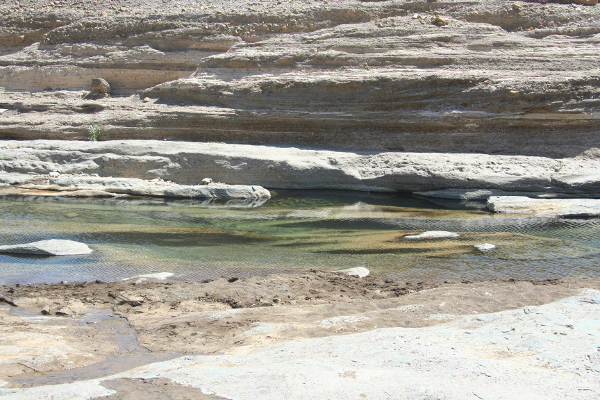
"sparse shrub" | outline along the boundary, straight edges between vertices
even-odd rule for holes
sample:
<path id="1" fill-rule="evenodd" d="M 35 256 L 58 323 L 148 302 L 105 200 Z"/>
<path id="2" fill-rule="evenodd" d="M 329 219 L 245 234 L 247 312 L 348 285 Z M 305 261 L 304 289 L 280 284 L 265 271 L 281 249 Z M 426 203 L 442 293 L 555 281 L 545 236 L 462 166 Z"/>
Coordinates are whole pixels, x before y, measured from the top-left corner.
<path id="1" fill-rule="evenodd" d="M 96 124 L 89 126 L 88 130 L 89 136 L 89 140 L 92 141 L 98 141 L 102 129 L 101 125 L 97 124 Z"/>

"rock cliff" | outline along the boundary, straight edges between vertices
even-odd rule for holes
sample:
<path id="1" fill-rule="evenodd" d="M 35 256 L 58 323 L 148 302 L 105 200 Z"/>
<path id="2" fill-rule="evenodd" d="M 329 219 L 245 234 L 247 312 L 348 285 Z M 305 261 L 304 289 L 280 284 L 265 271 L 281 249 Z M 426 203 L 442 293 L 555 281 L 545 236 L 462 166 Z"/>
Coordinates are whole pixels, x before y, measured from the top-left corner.
<path id="1" fill-rule="evenodd" d="M 115 3 L 96 2 L 20 0 L 0 7 L 0 139 L 32 140 L 37 139 L 87 140 L 89 125 L 101 125 L 100 140 L 153 140 L 185 142 L 214 142 L 251 146 L 239 155 L 239 148 L 231 147 L 235 160 L 224 160 L 204 149 L 188 157 L 198 160 L 197 166 L 177 160 L 169 179 L 187 184 L 193 172 L 233 183 L 254 183 L 272 187 L 335 187 L 365 190 L 423 190 L 478 187 L 509 190 L 597 192 L 600 133 L 600 7 L 573 4 L 508 1 L 304 1 L 180 0 L 171 2 L 126 0 Z M 279 160 L 278 153 L 306 157 L 314 150 L 320 152 L 319 173 L 313 176 L 290 160 Z M 133 166 L 145 161 L 135 152 L 119 161 L 125 167 L 113 168 L 116 175 L 148 175 L 154 161 L 139 170 Z M 111 86 L 112 97 L 93 98 L 88 95 L 92 78 L 104 78 Z M 4 172 L 35 172 L 42 167 L 3 158 Z M 232 166 L 245 164 L 257 169 L 250 174 Z M 152 145 L 152 156 L 171 158 Z M 271 158 L 255 164 L 257 151 Z"/>

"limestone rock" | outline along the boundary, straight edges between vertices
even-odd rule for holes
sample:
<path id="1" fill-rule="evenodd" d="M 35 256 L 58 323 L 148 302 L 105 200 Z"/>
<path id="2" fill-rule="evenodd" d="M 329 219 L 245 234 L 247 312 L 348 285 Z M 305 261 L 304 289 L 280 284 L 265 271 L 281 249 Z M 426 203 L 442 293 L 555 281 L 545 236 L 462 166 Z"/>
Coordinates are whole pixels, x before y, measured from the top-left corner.
<path id="1" fill-rule="evenodd" d="M 593 193 L 581 193 L 573 194 L 557 192 L 532 192 L 506 191 L 495 189 L 459 189 L 453 188 L 451 189 L 447 189 L 419 192 L 414 192 L 414 194 L 425 197 L 446 199 L 461 200 L 486 200 L 493 196 L 523 196 L 531 198 L 546 198 L 548 199 L 557 198 L 592 197 L 597 196 Z M 588 177 L 589 182 L 594 181 L 593 177 Z"/>
<path id="2" fill-rule="evenodd" d="M 600 7 L 566 6 L 553 1 L 543 6 L 494 0 L 482 2 L 370 1 L 321 1 L 318 7 L 304 0 L 247 2 L 211 0 L 191 15 L 174 2 L 163 2 L 160 13 L 153 7 L 118 5 L 131 11 L 119 17 L 100 3 L 87 2 L 50 22 L 45 11 L 25 16 L 9 2 L 0 6 L 0 88 L 0 135 L 21 140 L 50 139 L 81 140 L 82 129 L 93 121 L 108 127 L 102 140 L 153 139 L 194 143 L 259 144 L 282 151 L 282 158 L 253 163 L 233 155 L 202 161 L 202 169 L 189 168 L 184 154 L 158 174 L 191 174 L 175 181 L 182 183 L 196 182 L 199 170 L 216 180 L 247 182 L 278 188 L 330 187 L 333 181 L 336 189 L 421 191 L 448 188 L 486 188 L 525 192 L 561 189 L 597 193 L 600 186 L 597 172 L 600 117 L 599 57 L 597 39 L 599 33 Z M 327 155 L 300 171 L 282 150 L 309 148 L 342 151 L 355 154 Z M 92 77 L 110 82 L 112 96 L 93 106 L 80 100 Z M 96 160 L 99 168 L 118 169 L 119 161 Z M 51 170 L 41 163 L 36 173 Z M 99 97 L 109 92 L 99 88 Z M 320 178 L 327 172 L 329 181 Z"/>
<path id="3" fill-rule="evenodd" d="M 92 253 L 92 251 L 86 244 L 74 241 L 68 240 L 51 239 L 25 244 L 0 246 L 0 252 L 3 253 L 29 254 L 34 255 L 60 256 L 63 255 L 80 255 Z"/>
<path id="4" fill-rule="evenodd" d="M 240 200 L 251 201 L 267 199 L 271 197 L 270 192 L 263 187 L 255 185 L 231 185 L 220 183 L 212 183 L 208 185 L 184 185 L 160 179 L 146 180 L 137 178 L 115 177 L 104 177 L 89 175 L 68 175 L 64 174 L 57 178 L 53 178 L 46 176 L 28 176 L 20 174 L 15 175 L 10 173 L 6 174 L 0 171 L 0 183 L 5 182 L 13 184 L 20 181 L 20 189 L 45 190 L 54 191 L 53 195 L 60 194 L 61 197 L 118 197 L 126 195 L 183 198 L 233 200 Z"/>
<path id="5" fill-rule="evenodd" d="M 9 184 L 47 181 L 78 186 L 100 171 L 104 177 L 125 178 L 139 177 L 147 180 L 162 177 L 181 185 L 199 181 L 198 173 L 218 181 L 239 185 L 253 184 L 276 189 L 318 189 L 323 188 L 381 192 L 433 190 L 445 187 L 462 188 L 486 187 L 505 190 L 501 192 L 486 189 L 472 194 L 476 197 L 507 193 L 551 191 L 587 195 L 600 192 L 600 158 L 582 160 L 478 154 L 446 154 L 430 153 L 337 151 L 304 149 L 291 147 L 217 143 L 207 143 L 147 140 L 133 140 L 108 140 L 97 142 L 56 140 L 12 141 L 0 141 L 0 181 Z M 61 171 L 60 177 L 55 180 L 42 171 Z M 458 191 L 450 195 L 459 198 L 466 192 Z M 201 185 L 205 191 L 217 186 L 212 185 Z M 186 165 L 202 165 L 201 171 Z M 570 181 L 558 179 L 569 175 Z"/>
<path id="6" fill-rule="evenodd" d="M 498 213 L 525 213 L 540 216 L 575 217 L 596 217 L 600 216 L 600 199 L 534 199 L 522 196 L 493 196 L 488 199 L 487 208 L 492 211 Z"/>
<path id="7" fill-rule="evenodd" d="M 475 248 L 483 252 L 492 250 L 496 248 L 497 246 L 492 244 L 486 243 L 482 243 L 484 244 L 480 244 L 474 245 Z"/>
<path id="8" fill-rule="evenodd" d="M 460 234 L 452 232 L 444 231 L 427 231 L 417 235 L 408 235 L 403 238 L 413 240 L 430 239 L 447 238 L 455 238 L 460 236 Z"/>
<path id="9" fill-rule="evenodd" d="M 134 280 L 135 284 L 138 284 L 144 282 L 148 280 L 165 280 L 173 276 L 174 276 L 174 274 L 170 272 L 159 272 L 161 273 L 156 273 L 144 274 L 131 277 L 122 279 L 122 281 L 125 281 Z"/>
<path id="10" fill-rule="evenodd" d="M 368 269 L 364 267 L 353 267 L 355 268 L 351 268 L 334 271 L 334 272 L 338 273 L 342 273 L 351 276 L 356 276 L 360 278 L 367 277 L 370 273 L 369 269 Z"/>
<path id="11" fill-rule="evenodd" d="M 438 16 L 436 16 L 432 18 L 431 23 L 434 25 L 441 27 L 448 25 L 448 20 L 440 17 Z"/>

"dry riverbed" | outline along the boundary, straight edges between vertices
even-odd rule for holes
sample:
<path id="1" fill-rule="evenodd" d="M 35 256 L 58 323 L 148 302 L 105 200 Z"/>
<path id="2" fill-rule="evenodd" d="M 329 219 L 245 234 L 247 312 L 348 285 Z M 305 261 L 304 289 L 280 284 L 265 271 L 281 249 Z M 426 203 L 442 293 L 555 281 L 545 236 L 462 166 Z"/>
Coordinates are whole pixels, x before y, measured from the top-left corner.
<path id="1" fill-rule="evenodd" d="M 600 290 L 600 278 L 543 281 L 539 282 L 514 281 L 448 282 L 442 284 L 408 283 L 375 277 L 358 278 L 336 273 L 311 270 L 306 272 L 198 282 L 136 278 L 125 281 L 0 286 L 0 328 L 3 334 L 0 349 L 0 381 L 3 386 L 1 394 L 13 398 L 44 398 L 25 391 L 54 384 L 48 394 L 70 382 L 99 379 L 155 362 L 174 362 L 196 354 L 208 357 L 247 356 L 275 346 L 284 346 L 304 340 L 325 340 L 342 335 L 379 332 L 383 328 L 409 328 L 410 333 L 478 315 L 541 305 L 580 294 L 584 288 Z M 179 385 L 172 379 L 155 377 L 151 379 L 117 378 L 103 381 L 101 388 L 115 399 L 138 393 L 138 398 L 220 398 L 210 391 L 200 392 L 194 384 Z M 89 393 L 79 398 L 94 398 L 94 393 Z"/>

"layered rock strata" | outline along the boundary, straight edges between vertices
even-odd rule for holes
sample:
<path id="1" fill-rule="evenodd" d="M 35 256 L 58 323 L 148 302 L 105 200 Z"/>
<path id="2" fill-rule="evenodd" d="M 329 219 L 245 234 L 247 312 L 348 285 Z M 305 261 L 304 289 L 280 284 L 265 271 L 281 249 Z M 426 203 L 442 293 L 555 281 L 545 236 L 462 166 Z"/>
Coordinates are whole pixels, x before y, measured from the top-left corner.
<path id="1" fill-rule="evenodd" d="M 350 184 L 338 179 L 340 165 L 325 169 L 332 173 L 326 180 L 277 176 L 265 169 L 259 183 L 275 187 L 320 187 L 334 181 L 333 187 L 358 188 L 361 181 L 364 190 L 419 190 L 478 187 L 507 190 L 557 190 L 596 191 L 600 175 L 592 170 L 599 158 L 600 120 L 600 7 L 553 3 L 440 1 L 436 2 L 394 0 L 373 2 L 350 0 L 332 2 L 252 1 L 157 2 L 122 1 L 117 9 L 67 0 L 35 10 L 36 0 L 20 1 L 21 8 L 0 5 L 0 116 L 0 139 L 87 139 L 90 124 L 102 126 L 101 140 L 151 139 L 257 145 L 294 152 L 293 146 L 351 152 L 376 160 L 408 162 L 416 172 L 407 177 L 403 168 L 382 166 L 376 176 L 361 176 Z M 86 98 L 92 78 L 103 78 L 111 85 L 112 98 Z M 241 181 L 238 170 L 220 180 Z M 489 179 L 489 171 L 499 174 L 506 177 Z"/>
<path id="2" fill-rule="evenodd" d="M 31 188 L 52 189 L 59 185 L 90 189 L 109 188 L 125 193 L 135 180 L 168 180 L 180 185 L 191 185 L 201 190 L 213 188 L 214 184 L 195 186 L 208 176 L 218 181 L 233 185 L 242 185 L 249 182 L 269 188 L 292 189 L 338 189 L 372 191 L 426 191 L 450 187 L 461 188 L 487 188 L 531 192 L 555 192 L 579 195 L 599 192 L 598 172 L 600 168 L 600 160 L 584 156 L 560 159 L 541 157 L 475 154 L 342 151 L 303 149 L 299 148 L 215 143 L 194 143 L 139 140 L 96 142 L 45 140 L 30 141 L 3 141 L 0 148 L 0 181 L 7 185 L 24 185 Z M 164 183 L 159 181 L 153 191 L 168 190 Z M 498 192 L 484 191 L 489 196 Z M 124 179 L 131 183 L 122 183 Z"/>
<path id="3" fill-rule="evenodd" d="M 100 177 L 95 174 L 91 176 L 81 173 L 74 175 L 51 174 L 47 175 L 0 172 L 0 186 L 12 185 L 26 191 L 52 191 L 55 196 L 72 197 L 118 197 L 122 195 L 199 199 L 228 200 L 242 200 L 248 202 L 253 202 L 259 200 L 265 201 L 271 197 L 270 192 L 261 186 L 243 185 L 232 185 L 221 183 L 212 183 L 208 185 L 182 185 L 160 179 L 146 180 L 142 179 L 116 176 Z"/>

